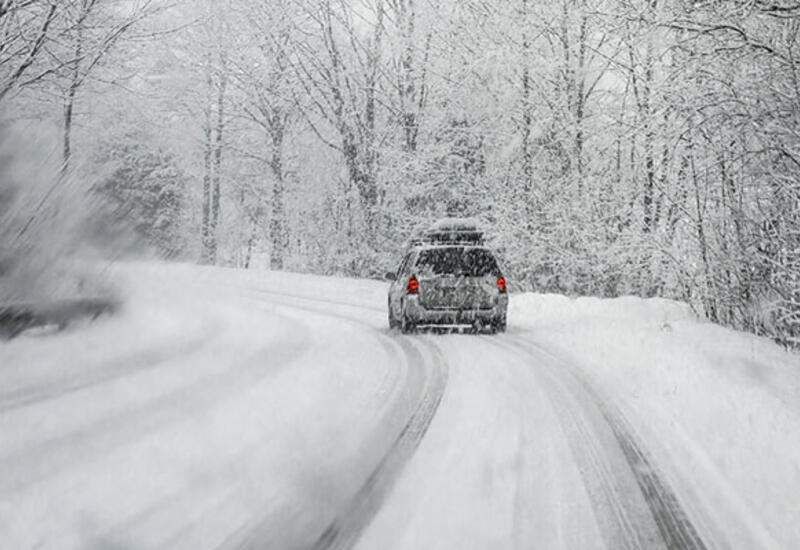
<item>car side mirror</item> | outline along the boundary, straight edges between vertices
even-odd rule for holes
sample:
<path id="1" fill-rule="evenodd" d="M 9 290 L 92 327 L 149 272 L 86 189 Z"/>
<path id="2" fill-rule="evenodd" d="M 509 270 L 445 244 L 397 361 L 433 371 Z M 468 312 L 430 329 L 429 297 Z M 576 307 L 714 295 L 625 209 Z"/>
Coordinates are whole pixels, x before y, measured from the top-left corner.
<path id="1" fill-rule="evenodd" d="M 395 273 L 393 272 L 387 272 L 385 275 L 385 279 L 389 281 L 393 281 L 397 278 Z"/>

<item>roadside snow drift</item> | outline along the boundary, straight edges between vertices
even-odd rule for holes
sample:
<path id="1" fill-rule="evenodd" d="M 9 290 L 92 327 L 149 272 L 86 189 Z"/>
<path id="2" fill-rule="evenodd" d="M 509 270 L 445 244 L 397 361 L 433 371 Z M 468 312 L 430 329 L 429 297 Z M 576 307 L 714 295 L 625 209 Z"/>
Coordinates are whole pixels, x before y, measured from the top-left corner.
<path id="1" fill-rule="evenodd" d="M 627 412 L 654 451 L 663 452 L 665 461 L 673 465 L 675 477 L 685 479 L 687 503 L 697 502 L 720 532 L 714 534 L 736 547 L 793 548 L 800 546 L 800 428 L 800 357 L 766 339 L 727 329 L 696 318 L 687 305 L 669 300 L 626 297 L 615 299 L 577 298 L 549 295 L 522 294 L 513 299 L 510 315 L 516 328 L 564 363 L 579 367 L 581 374 Z"/>

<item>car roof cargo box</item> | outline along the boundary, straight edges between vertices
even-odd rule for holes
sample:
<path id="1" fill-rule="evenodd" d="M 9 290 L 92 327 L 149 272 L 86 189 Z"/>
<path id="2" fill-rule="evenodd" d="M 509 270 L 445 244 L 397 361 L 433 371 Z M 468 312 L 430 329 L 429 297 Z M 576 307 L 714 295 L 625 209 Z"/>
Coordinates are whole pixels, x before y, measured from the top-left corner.
<path id="1" fill-rule="evenodd" d="M 431 244 L 483 244 L 483 237 L 484 233 L 479 224 L 476 220 L 467 218 L 443 218 L 433 223 L 423 234 L 423 240 Z"/>

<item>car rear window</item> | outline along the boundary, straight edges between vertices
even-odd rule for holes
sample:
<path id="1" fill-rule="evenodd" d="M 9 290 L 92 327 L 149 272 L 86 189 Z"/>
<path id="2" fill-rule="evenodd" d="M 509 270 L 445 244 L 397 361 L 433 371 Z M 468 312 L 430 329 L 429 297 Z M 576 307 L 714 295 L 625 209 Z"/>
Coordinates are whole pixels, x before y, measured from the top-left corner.
<path id="1" fill-rule="evenodd" d="M 478 248 L 449 247 L 429 249 L 421 251 L 416 263 L 417 269 L 421 275 L 440 275 L 444 274 L 477 277 L 498 274 L 499 270 L 497 263 L 493 255 L 487 250 Z"/>

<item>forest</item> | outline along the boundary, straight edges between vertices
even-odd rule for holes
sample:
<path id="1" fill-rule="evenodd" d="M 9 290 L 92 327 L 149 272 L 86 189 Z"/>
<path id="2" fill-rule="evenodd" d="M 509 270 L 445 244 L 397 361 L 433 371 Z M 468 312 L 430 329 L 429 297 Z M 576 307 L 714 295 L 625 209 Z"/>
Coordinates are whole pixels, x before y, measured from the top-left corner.
<path id="1" fill-rule="evenodd" d="M 77 260 L 153 257 L 225 266 L 373 278 L 395 268 L 407 240 L 422 225 L 442 216 L 469 216 L 482 220 L 503 263 L 510 289 L 571 295 L 664 297 L 684 301 L 709 320 L 765 336 L 793 347 L 800 339 L 800 2 L 789 0 L 0 0 L 0 300 L 84 286 L 65 275 Z"/>

